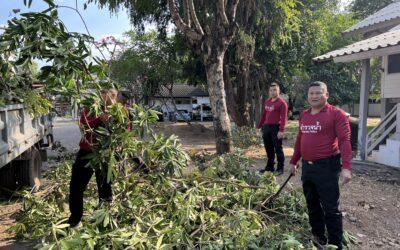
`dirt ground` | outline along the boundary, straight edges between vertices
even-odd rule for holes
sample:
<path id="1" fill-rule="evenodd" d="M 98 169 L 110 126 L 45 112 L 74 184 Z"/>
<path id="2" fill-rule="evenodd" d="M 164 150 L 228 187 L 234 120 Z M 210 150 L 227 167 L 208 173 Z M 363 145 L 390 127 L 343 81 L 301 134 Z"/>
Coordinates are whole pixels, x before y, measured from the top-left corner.
<path id="1" fill-rule="evenodd" d="M 355 163 L 353 166 L 353 179 L 349 184 L 341 187 L 341 207 L 344 217 L 344 228 L 357 238 L 359 244 L 353 249 L 400 249 L 400 170 L 378 165 L 362 164 Z M 164 133 L 166 135 L 174 134 L 179 136 L 185 149 L 192 153 L 202 150 L 206 150 L 212 153 L 215 153 L 214 134 L 212 128 L 212 123 L 193 124 L 179 123 L 172 124 L 168 123 L 156 125 L 155 131 Z M 20 203 L 0 200 L 0 249 L 31 249 L 32 246 L 19 242 L 15 242 L 12 235 L 5 230 L 15 223 L 11 215 L 21 207 Z M 265 152 L 261 144 L 260 146 L 254 146 L 246 150 L 246 155 L 250 157 L 254 160 L 256 168 L 261 170 L 265 165 Z M 293 140 L 286 140 L 284 143 L 284 150 L 288 162 L 293 152 Z M 300 174 L 291 180 L 288 188 L 301 189 Z M 288 169 L 285 169 L 285 174 L 278 177 L 278 182 L 283 182 L 284 178 L 288 175 Z"/>

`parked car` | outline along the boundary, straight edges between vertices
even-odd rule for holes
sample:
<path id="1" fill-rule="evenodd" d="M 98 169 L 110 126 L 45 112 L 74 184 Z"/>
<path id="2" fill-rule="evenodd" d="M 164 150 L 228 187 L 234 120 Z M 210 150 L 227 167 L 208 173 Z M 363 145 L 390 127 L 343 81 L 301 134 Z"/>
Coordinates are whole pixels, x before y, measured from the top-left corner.
<path id="1" fill-rule="evenodd" d="M 200 120 L 201 116 L 200 112 L 201 110 L 201 109 L 200 105 L 194 104 L 193 103 L 192 112 L 192 119 L 195 120 Z"/>
<path id="2" fill-rule="evenodd" d="M 175 120 L 178 121 L 189 121 L 191 120 L 190 113 L 186 110 L 177 110 L 179 111 L 175 112 L 174 117 L 175 115 Z"/>
<path id="3" fill-rule="evenodd" d="M 204 104 L 203 107 L 203 113 L 202 111 L 203 120 L 213 120 L 213 115 L 212 110 L 210 106 Z"/>
<path id="4" fill-rule="evenodd" d="M 213 116 L 212 111 L 210 106 L 206 104 L 202 104 L 202 107 L 199 105 L 194 106 L 193 109 L 193 120 L 201 120 L 201 117 L 203 117 L 203 120 L 212 120 L 213 118 Z"/>

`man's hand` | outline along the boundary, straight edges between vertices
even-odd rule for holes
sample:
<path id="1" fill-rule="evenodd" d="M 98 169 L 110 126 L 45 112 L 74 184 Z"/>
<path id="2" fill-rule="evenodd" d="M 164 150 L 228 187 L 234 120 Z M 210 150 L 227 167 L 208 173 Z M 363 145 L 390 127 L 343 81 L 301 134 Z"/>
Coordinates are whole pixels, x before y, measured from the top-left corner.
<path id="1" fill-rule="evenodd" d="M 297 172 L 298 168 L 298 165 L 290 164 L 289 163 L 290 170 L 293 176 L 295 176 Z"/>
<path id="2" fill-rule="evenodd" d="M 280 139 L 282 139 L 284 135 L 284 133 L 282 132 L 278 132 L 277 134 L 277 138 Z"/>
<path id="3" fill-rule="evenodd" d="M 351 171 L 347 169 L 342 169 L 341 173 L 342 185 L 344 185 L 348 183 L 351 179 Z"/>

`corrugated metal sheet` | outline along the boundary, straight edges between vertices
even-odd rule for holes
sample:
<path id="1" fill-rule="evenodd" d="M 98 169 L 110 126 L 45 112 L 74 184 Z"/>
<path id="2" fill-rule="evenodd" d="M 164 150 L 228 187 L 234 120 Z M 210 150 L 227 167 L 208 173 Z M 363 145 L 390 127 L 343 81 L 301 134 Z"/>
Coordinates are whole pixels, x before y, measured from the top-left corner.
<path id="1" fill-rule="evenodd" d="M 399 25 L 397 26 L 396 26 L 389 31 L 400 30 L 400 25 Z"/>
<path id="2" fill-rule="evenodd" d="M 381 23 L 389 21 L 395 19 L 400 18 L 400 1 L 398 1 L 391 4 L 372 15 L 348 29 L 343 33 L 351 33 L 358 30 Z"/>
<path id="3" fill-rule="evenodd" d="M 350 55 L 358 53 L 363 52 L 384 48 L 397 45 L 400 45 L 400 30 L 393 30 L 382 34 L 347 46 L 341 49 L 336 50 L 320 56 L 312 59 L 317 62 L 329 61 L 334 58 L 342 56 Z"/>

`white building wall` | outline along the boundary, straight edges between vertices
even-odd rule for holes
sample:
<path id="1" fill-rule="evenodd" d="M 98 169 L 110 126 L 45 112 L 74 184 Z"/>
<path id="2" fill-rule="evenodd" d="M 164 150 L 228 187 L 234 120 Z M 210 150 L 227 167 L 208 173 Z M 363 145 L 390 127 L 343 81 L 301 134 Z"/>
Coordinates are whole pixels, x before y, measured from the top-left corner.
<path id="1" fill-rule="evenodd" d="M 385 98 L 399 98 L 400 96 L 400 73 L 388 74 L 387 75 L 388 69 L 388 56 L 384 56 L 383 59 L 384 72 L 382 78 L 382 97 Z"/>
<path id="2" fill-rule="evenodd" d="M 210 104 L 210 98 L 208 97 L 196 97 L 197 101 L 197 103 L 198 105 L 203 104 Z"/>

